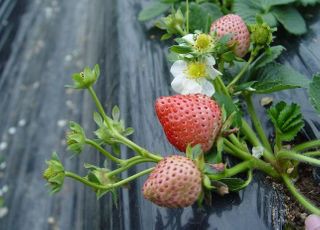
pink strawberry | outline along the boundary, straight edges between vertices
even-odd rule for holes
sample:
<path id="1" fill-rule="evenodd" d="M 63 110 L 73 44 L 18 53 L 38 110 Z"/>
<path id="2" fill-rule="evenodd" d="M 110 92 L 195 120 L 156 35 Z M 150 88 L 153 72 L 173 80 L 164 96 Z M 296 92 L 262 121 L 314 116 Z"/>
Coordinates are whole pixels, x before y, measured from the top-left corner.
<path id="1" fill-rule="evenodd" d="M 223 36 L 228 34 L 232 34 L 232 37 L 230 41 L 229 40 L 229 45 L 232 46 L 235 44 L 234 51 L 235 54 L 240 57 L 244 57 L 248 51 L 250 44 L 250 34 L 246 25 L 242 18 L 240 16 L 233 14 L 228 14 L 218 19 L 212 23 L 211 28 L 211 32 L 216 32 L 219 38 Z"/>
<path id="2" fill-rule="evenodd" d="M 160 206 L 171 208 L 177 208 L 186 207 L 192 205 L 198 198 L 202 190 L 202 178 L 201 173 L 195 164 L 192 160 L 186 157 L 176 155 L 172 155 L 161 160 L 156 166 L 145 182 L 142 190 L 145 198 L 156 204 Z"/>
<path id="3" fill-rule="evenodd" d="M 211 148 L 221 129 L 222 123 L 222 118 L 221 111 L 217 103 L 209 97 L 201 94 L 191 94 L 187 95 L 178 95 L 158 98 L 155 104 L 155 107 L 158 118 L 170 143 L 184 153 L 189 143 L 192 146 L 199 144 L 201 144 L 202 149 L 205 153 Z"/>

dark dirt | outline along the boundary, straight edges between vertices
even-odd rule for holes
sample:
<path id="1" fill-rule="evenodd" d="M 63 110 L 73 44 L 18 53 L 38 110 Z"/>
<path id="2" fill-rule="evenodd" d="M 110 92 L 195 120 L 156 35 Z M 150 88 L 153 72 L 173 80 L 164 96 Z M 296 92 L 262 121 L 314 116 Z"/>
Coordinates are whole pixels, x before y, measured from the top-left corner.
<path id="1" fill-rule="evenodd" d="M 286 221 L 286 225 L 284 229 L 289 230 L 304 230 L 304 222 L 307 217 L 310 213 L 296 201 L 296 199 L 292 196 L 284 185 L 276 182 L 272 181 L 272 184 L 275 189 L 285 194 L 284 200 L 285 200 Z M 313 171 L 316 169 L 307 165 L 301 165 L 299 169 L 299 177 L 295 183 L 300 192 L 311 201 L 318 207 L 320 207 L 320 184 L 314 180 Z"/>

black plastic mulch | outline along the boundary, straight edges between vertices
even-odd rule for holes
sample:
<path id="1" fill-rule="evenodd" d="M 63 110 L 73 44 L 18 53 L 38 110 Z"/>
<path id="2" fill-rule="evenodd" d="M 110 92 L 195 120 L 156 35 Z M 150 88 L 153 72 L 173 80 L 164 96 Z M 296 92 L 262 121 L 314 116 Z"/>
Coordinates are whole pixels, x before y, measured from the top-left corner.
<path id="1" fill-rule="evenodd" d="M 131 0 L 116 1 L 112 0 L 70 0 L 66 1 L 44 0 L 14 1 L 7 1 L 0 1 L 1 35 L 12 28 L 7 39 L 1 37 L 5 45 L 0 50 L 1 69 L 0 82 L 0 142 L 6 142 L 9 146 L 0 153 L 6 157 L 7 167 L 3 184 L 9 184 L 10 191 L 5 196 L 9 212 L 4 218 L 0 219 L 0 229 L 30 229 L 34 230 L 57 229 L 206 229 L 230 230 L 265 229 L 282 229 L 285 215 L 281 196 L 260 175 L 256 176 L 253 183 L 245 190 L 222 198 L 214 195 L 212 208 L 205 206 L 203 210 L 194 207 L 178 210 L 160 208 L 143 199 L 140 190 L 145 178 L 141 178 L 127 189 L 120 190 L 120 203 L 118 209 L 113 205 L 109 194 L 97 202 L 94 194 L 90 189 L 67 179 L 63 190 L 57 195 L 50 197 L 41 174 L 45 167 L 44 161 L 50 157 L 52 151 L 56 150 L 63 159 L 66 168 L 84 175 L 85 171 L 82 166 L 84 162 L 95 163 L 104 161 L 97 153 L 88 149 L 79 157 L 71 159 L 71 154 L 65 151 L 64 134 L 67 129 L 66 120 L 72 120 L 82 123 L 90 135 L 95 127 L 92 120 L 93 104 L 87 93 L 77 92 L 63 87 L 70 82 L 70 74 L 81 70 L 85 65 L 93 66 L 96 62 L 101 65 L 102 75 L 96 87 L 109 113 L 113 105 L 118 104 L 127 123 L 136 129 L 133 140 L 149 149 L 166 155 L 178 152 L 167 141 L 154 113 L 153 104 L 157 97 L 171 94 L 169 67 L 166 58 L 167 46 L 150 36 L 145 25 L 137 21 L 137 13 L 149 1 Z M 281 57 L 281 61 L 289 64 L 308 76 L 319 70 L 320 52 L 320 16 L 315 9 L 313 14 L 318 16 L 308 19 L 310 30 L 308 35 L 298 38 L 285 35 L 279 39 L 288 51 Z M 308 124 L 303 134 L 311 138 L 320 137 L 319 118 L 312 109 L 303 90 L 295 90 L 274 95 L 275 100 L 284 99 L 288 101 L 294 100 L 301 103 Z M 256 97 L 256 104 L 262 117 L 264 110 Z M 123 147 L 122 152 L 123 156 L 133 155 Z M 8 130 L 13 127 L 17 128 L 15 134 L 9 134 Z M 144 165 L 128 173 L 132 173 L 148 166 Z M 272 127 L 265 121 L 268 130 Z M 2 12 L 6 12 L 9 16 L 3 16 Z M 8 8 L 9 2 L 14 7 Z M 22 120 L 27 121 L 24 127 Z"/>

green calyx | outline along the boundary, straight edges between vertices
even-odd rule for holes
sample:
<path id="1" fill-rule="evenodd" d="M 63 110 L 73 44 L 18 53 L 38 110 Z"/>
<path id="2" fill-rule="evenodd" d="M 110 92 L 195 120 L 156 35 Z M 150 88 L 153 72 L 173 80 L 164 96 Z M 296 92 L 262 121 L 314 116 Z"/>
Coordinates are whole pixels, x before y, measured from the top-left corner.
<path id="1" fill-rule="evenodd" d="M 52 193 L 56 193 L 60 191 L 62 187 L 64 180 L 65 175 L 64 168 L 57 154 L 54 152 L 52 155 L 51 160 L 47 161 L 48 168 L 44 171 L 43 176 L 44 179 L 47 180 L 47 181 Z"/>
<path id="2" fill-rule="evenodd" d="M 272 32 L 270 27 L 265 23 L 261 24 L 263 25 L 259 25 L 257 24 L 251 27 L 251 33 L 252 31 L 251 37 L 253 42 L 258 45 L 264 46 L 268 46 L 271 44 L 272 40 Z"/>
<path id="3" fill-rule="evenodd" d="M 73 74 L 72 77 L 74 84 L 73 86 L 67 86 L 69 87 L 77 89 L 83 89 L 88 88 L 93 85 L 94 85 L 97 80 L 99 77 L 100 73 L 100 69 L 99 65 L 96 64 L 93 69 L 91 69 L 88 67 L 85 68 L 82 72 Z"/>
<path id="4" fill-rule="evenodd" d="M 70 130 L 66 135 L 66 143 L 67 141 L 68 150 L 69 150 L 77 154 L 81 153 L 84 147 L 86 138 L 84 132 L 84 131 L 80 125 L 74 122 L 69 122 L 69 126 Z"/>
<path id="5" fill-rule="evenodd" d="M 158 28 L 165 30 L 167 30 L 168 34 L 183 34 L 185 33 L 183 30 L 185 22 L 185 19 L 183 14 L 179 8 L 177 11 L 173 11 L 171 14 L 166 17 L 164 17 L 157 21 L 155 24 Z"/>
<path id="6" fill-rule="evenodd" d="M 268 24 L 264 22 L 262 18 L 257 17 L 257 23 L 250 26 L 251 38 L 252 41 L 255 45 L 265 47 L 269 46 L 273 40 L 273 36 L 272 34 L 274 31 Z"/>

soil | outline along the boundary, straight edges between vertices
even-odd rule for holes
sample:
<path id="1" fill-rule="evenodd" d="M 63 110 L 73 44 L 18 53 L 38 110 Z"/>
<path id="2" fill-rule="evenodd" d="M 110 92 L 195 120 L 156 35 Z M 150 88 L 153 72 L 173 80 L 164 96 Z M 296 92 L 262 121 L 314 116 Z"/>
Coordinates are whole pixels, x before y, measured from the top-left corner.
<path id="1" fill-rule="evenodd" d="M 306 218 L 309 214 L 296 200 L 289 192 L 284 185 L 273 181 L 272 186 L 276 189 L 285 194 L 285 198 L 286 213 L 287 223 L 284 229 L 289 230 L 304 230 L 304 222 Z M 301 193 L 311 201 L 318 207 L 320 207 L 320 183 L 315 181 L 313 172 L 316 170 L 308 165 L 301 165 L 299 169 L 299 177 L 295 184 Z"/>

